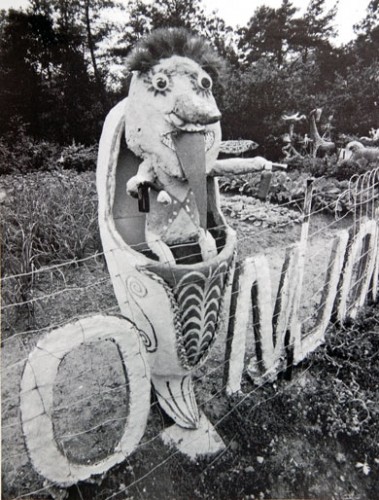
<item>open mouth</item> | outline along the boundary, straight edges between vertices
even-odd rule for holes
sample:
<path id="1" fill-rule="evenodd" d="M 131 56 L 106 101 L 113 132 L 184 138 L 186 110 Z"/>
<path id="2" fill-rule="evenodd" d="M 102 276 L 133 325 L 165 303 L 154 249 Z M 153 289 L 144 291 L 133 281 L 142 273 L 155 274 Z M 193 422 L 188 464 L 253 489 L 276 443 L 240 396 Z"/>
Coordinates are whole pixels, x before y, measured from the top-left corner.
<path id="1" fill-rule="evenodd" d="M 214 144 L 215 140 L 215 136 L 214 132 L 210 131 L 207 131 L 203 133 L 205 145 L 205 150 L 206 152 L 210 150 Z M 177 134 L 178 132 L 174 131 L 176 132 L 170 132 L 163 135 L 162 136 L 161 142 L 166 146 L 171 149 L 171 150 L 176 151 L 175 145 L 172 136 L 173 134 Z M 199 130 L 195 128 L 192 130 L 187 129 L 186 132 L 199 132 Z M 192 126 L 196 127 L 196 123 Z"/>

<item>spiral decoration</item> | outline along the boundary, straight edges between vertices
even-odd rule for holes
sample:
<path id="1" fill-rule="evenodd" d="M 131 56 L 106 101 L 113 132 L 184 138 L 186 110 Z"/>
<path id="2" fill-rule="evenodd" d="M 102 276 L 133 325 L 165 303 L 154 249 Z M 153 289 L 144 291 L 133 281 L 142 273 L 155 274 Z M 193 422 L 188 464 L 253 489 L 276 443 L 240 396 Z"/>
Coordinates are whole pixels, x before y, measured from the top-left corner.
<path id="1" fill-rule="evenodd" d="M 151 353 L 156 351 L 158 347 L 158 342 L 156 332 L 153 324 L 142 308 L 137 299 L 141 299 L 146 297 L 148 293 L 147 289 L 139 279 L 132 275 L 129 275 L 126 280 L 126 286 L 131 299 L 129 307 L 137 309 L 135 313 L 131 315 L 131 319 L 135 326 L 144 344 L 147 351 Z M 134 315 L 139 319 L 136 323 L 134 320 Z"/>
<path id="2" fill-rule="evenodd" d="M 132 275 L 131 275 L 127 277 L 126 281 L 126 285 L 130 293 L 134 296 L 141 298 L 145 297 L 148 294 L 147 289 L 141 281 L 134 276 Z"/>

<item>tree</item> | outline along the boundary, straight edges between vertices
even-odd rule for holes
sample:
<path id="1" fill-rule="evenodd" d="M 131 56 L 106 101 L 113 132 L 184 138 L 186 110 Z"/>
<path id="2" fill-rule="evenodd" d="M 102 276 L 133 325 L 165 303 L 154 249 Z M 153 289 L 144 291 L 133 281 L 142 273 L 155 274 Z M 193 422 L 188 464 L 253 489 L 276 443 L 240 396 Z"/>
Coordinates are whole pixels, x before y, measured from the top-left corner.
<path id="1" fill-rule="evenodd" d="M 309 52 L 313 49 L 325 49 L 325 47 L 330 47 L 330 38 L 334 37 L 336 33 L 332 23 L 335 18 L 337 10 L 337 4 L 331 9 L 325 13 L 325 0 L 311 0 L 303 17 L 297 18 L 294 22 L 290 44 L 293 50 L 300 50 L 302 57 L 304 63 L 308 60 Z"/>
<path id="2" fill-rule="evenodd" d="M 361 23 L 354 26 L 354 30 L 358 36 L 354 48 L 358 56 L 366 62 L 370 63 L 377 60 L 379 51 L 379 0 L 371 0 L 368 6 L 366 16 Z"/>
<path id="3" fill-rule="evenodd" d="M 242 53 L 241 58 L 245 65 L 255 61 L 264 56 L 275 61 L 279 67 L 283 62 L 293 35 L 293 17 L 297 9 L 292 4 L 289 0 L 282 0 L 282 4 L 279 9 L 262 6 L 257 9 L 246 27 L 241 28 L 239 31 L 240 40 L 238 46 Z"/>
<path id="4" fill-rule="evenodd" d="M 237 61 L 237 55 L 233 48 L 234 40 L 231 26 L 226 25 L 224 21 L 214 13 L 210 15 L 206 15 L 202 4 L 202 0 L 157 0 L 151 3 L 146 3 L 141 0 L 132 0 L 129 4 L 128 8 L 129 20 L 128 24 L 125 28 L 125 33 L 120 45 L 113 50 L 113 53 L 119 56 L 127 56 L 131 49 L 141 37 L 153 30 L 158 28 L 179 27 L 187 29 L 195 34 L 205 37 L 215 48 L 219 53 L 227 58 L 235 65 Z"/>
<path id="5" fill-rule="evenodd" d="M 104 20 L 102 13 L 108 9 L 122 9 L 122 3 L 111 0 L 52 0 L 48 3 L 50 8 L 54 13 L 55 21 L 57 29 L 61 36 L 66 39 L 66 43 L 70 46 L 70 49 L 84 51 L 84 56 L 90 63 L 96 84 L 99 97 L 106 107 L 107 96 L 106 89 L 107 65 L 102 64 L 101 49 L 101 43 L 108 37 L 114 29 L 114 23 Z M 41 0 L 32 0 L 32 4 L 40 4 Z"/>
<path id="6" fill-rule="evenodd" d="M 370 65 L 355 64 L 349 67 L 345 76 L 338 76 L 335 84 L 331 90 L 330 95 L 330 101 L 333 105 L 335 110 L 336 124 L 337 130 L 346 134 L 354 134 L 358 136 L 367 135 L 371 128 L 378 129 L 379 109 L 379 100 L 378 96 L 379 80 L 379 62 L 375 61 Z"/>
<path id="7" fill-rule="evenodd" d="M 14 117 L 18 117 L 26 126 L 28 131 L 37 135 L 41 132 L 43 124 L 40 117 L 45 105 L 44 95 L 46 86 L 51 80 L 51 65 L 52 53 L 56 40 L 51 21 L 41 14 L 31 14 L 10 10 L 7 15 L 3 12 L 1 19 L 0 38 L 0 107 L 2 111 L 0 115 L 0 132 L 4 133 L 9 130 L 9 125 Z"/>
<path id="8" fill-rule="evenodd" d="M 71 13 L 67 9 L 57 21 L 53 19 L 51 6 L 42 1 L 31 4 L 31 8 L 26 12 L 10 11 L 2 17 L 0 40 L 0 103 L 2 110 L 0 118 L 0 133 L 9 132 L 11 122 L 17 117 L 17 123 L 23 123 L 26 132 L 36 138 L 43 138 L 65 143 L 75 140 L 86 143 L 95 142 L 100 132 L 100 119 L 105 113 L 103 101 L 99 96 L 99 90 L 95 79 L 88 70 L 88 65 L 83 50 L 82 35 L 71 18 Z"/>

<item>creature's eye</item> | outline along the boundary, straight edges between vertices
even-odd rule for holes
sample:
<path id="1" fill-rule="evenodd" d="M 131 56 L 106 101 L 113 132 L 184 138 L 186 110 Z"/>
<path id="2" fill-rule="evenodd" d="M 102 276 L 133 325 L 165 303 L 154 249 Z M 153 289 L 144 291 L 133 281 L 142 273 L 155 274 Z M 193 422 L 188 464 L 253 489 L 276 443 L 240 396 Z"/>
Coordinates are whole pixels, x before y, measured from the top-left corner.
<path id="1" fill-rule="evenodd" d="M 203 74 L 201 75 L 199 75 L 198 78 L 197 82 L 200 88 L 208 91 L 212 89 L 212 87 L 213 83 L 211 78 L 207 75 Z"/>
<path id="2" fill-rule="evenodd" d="M 170 82 L 169 78 L 166 74 L 162 73 L 158 73 L 153 76 L 152 80 L 152 84 L 155 90 L 159 92 L 163 92 L 167 90 L 169 86 Z"/>

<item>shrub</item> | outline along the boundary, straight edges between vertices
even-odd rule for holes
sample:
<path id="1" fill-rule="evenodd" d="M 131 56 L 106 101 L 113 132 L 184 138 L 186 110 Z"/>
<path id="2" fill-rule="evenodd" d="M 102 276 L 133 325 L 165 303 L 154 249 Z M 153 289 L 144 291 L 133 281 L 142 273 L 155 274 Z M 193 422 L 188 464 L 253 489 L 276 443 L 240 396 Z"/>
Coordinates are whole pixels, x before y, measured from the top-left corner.
<path id="1" fill-rule="evenodd" d="M 50 171 L 61 168 L 72 169 L 81 172 L 95 170 L 97 157 L 97 145 L 87 146 L 73 143 L 72 145 L 63 147 L 56 143 L 47 141 L 37 141 L 26 134 L 22 125 L 20 125 L 15 132 L 8 134 L 0 139 L 0 175 L 17 174 L 23 174 L 36 171 Z"/>
<path id="2" fill-rule="evenodd" d="M 60 165 L 67 169 L 72 169 L 78 171 L 76 172 L 94 171 L 96 167 L 98 149 L 96 145 L 89 146 L 87 147 L 80 144 L 73 144 L 64 148 L 63 148 L 61 156 L 59 160 Z"/>
<path id="3" fill-rule="evenodd" d="M 334 177 L 338 180 L 349 180 L 352 176 L 356 175 L 360 175 L 373 169 L 379 167 L 379 162 L 369 162 L 365 159 L 361 159 L 357 161 L 344 160 L 340 165 L 335 165 L 331 174 Z"/>
<path id="4" fill-rule="evenodd" d="M 306 180 L 311 177 L 315 178 L 313 186 L 312 210 L 322 210 L 343 215 L 356 208 L 356 201 L 348 194 L 349 180 L 356 175 L 360 175 L 379 167 L 378 162 L 370 163 L 363 159 L 358 162 L 345 161 L 338 166 L 335 155 L 323 158 L 304 158 L 300 169 L 289 164 L 286 171 L 273 171 L 270 188 L 267 197 L 268 202 L 282 204 L 289 204 L 293 207 L 302 208 L 304 200 Z M 232 178 L 221 177 L 219 183 L 221 192 L 238 194 L 256 197 L 258 193 L 261 179 L 260 174 L 247 174 Z"/>
<path id="5" fill-rule="evenodd" d="M 36 141 L 25 134 L 24 130 L 21 126 L 16 133 L 9 134 L 0 140 L 0 175 L 5 175 L 15 173 L 25 173 L 38 170 L 44 171 L 56 168 L 56 162 L 59 156 L 60 147 L 58 144 L 46 141 Z"/>

